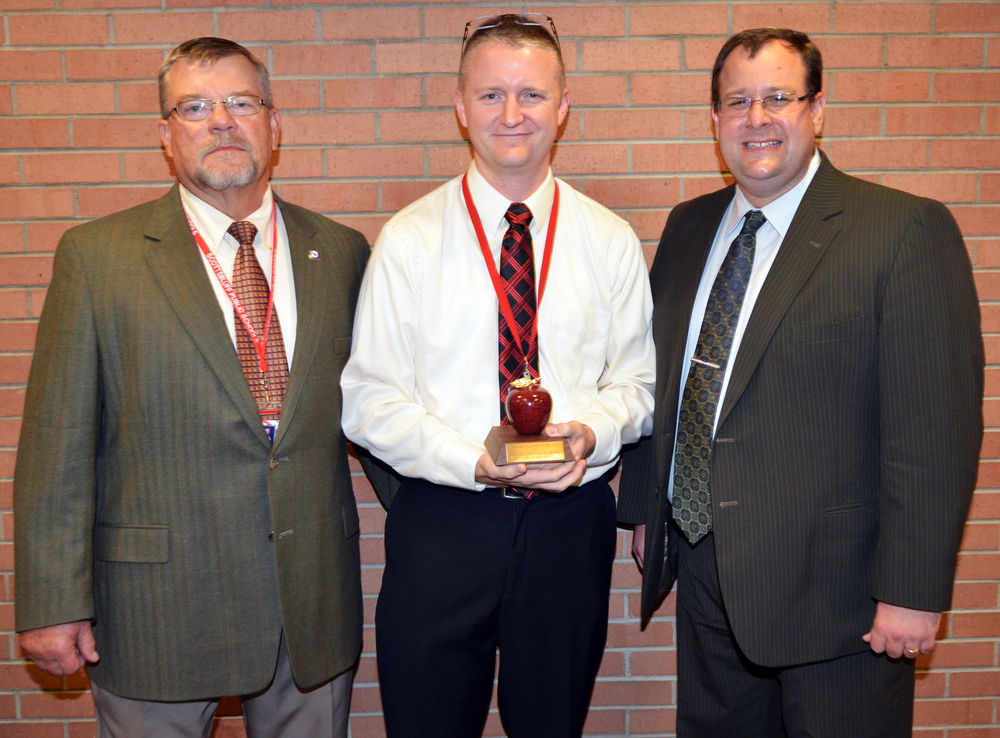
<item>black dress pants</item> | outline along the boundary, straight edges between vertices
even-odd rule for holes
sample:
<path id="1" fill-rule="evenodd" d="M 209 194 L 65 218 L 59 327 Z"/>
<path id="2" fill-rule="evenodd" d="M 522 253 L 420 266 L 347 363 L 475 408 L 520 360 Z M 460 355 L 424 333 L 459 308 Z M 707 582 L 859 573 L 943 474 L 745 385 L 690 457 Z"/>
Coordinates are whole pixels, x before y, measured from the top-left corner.
<path id="1" fill-rule="evenodd" d="M 683 537 L 679 540 L 677 616 L 678 684 L 677 738 L 911 738 L 915 672 L 911 663 L 872 653 L 858 635 L 859 651 L 830 660 L 776 668 L 764 667 L 750 662 L 741 651 L 729 625 L 718 582 L 713 533 L 692 547 Z"/>
<path id="2" fill-rule="evenodd" d="M 559 494 L 541 494 L 533 500 L 504 498 L 497 489 L 479 493 L 409 479 L 400 487 L 390 508 L 386 525 L 386 566 L 376 612 L 377 660 L 388 738 L 475 738 L 481 736 L 490 703 L 499 645 L 498 702 L 504 728 L 512 738 L 580 738 L 606 637 L 610 580 L 616 540 L 614 496 L 602 479 Z"/>

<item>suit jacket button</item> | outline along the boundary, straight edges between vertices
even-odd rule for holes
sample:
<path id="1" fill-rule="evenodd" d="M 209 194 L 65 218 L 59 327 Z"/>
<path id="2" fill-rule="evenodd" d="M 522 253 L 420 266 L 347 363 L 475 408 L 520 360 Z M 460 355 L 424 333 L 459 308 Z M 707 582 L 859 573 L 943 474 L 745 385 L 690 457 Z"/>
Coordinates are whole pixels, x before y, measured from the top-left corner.
<path id="1" fill-rule="evenodd" d="M 268 532 L 268 537 L 267 535 L 268 540 L 273 542 L 274 538 L 274 531 L 272 530 Z"/>
<path id="2" fill-rule="evenodd" d="M 275 469 L 279 464 L 279 461 L 277 457 L 271 457 L 268 465 L 271 470 Z"/>

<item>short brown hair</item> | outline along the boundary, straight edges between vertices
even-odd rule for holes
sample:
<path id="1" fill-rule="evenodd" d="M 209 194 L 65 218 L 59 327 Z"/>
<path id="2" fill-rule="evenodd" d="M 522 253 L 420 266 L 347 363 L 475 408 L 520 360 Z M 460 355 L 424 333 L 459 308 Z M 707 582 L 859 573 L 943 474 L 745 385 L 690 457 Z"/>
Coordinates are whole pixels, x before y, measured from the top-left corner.
<path id="1" fill-rule="evenodd" d="M 466 60 L 471 50 L 489 41 L 499 41 L 514 47 L 535 47 L 549 50 L 556 56 L 561 86 L 565 87 L 565 68 L 560 47 L 556 39 L 543 25 L 527 20 L 525 16 L 516 14 L 502 14 L 484 20 L 476 30 L 465 40 L 460 61 L 459 74 L 459 88 L 463 85 L 466 68 Z"/>
<path id="2" fill-rule="evenodd" d="M 208 63 L 213 64 L 219 60 L 231 56 L 242 56 L 251 62 L 256 69 L 261 87 L 261 96 L 268 108 L 274 108 L 269 79 L 269 74 L 266 68 L 249 50 L 237 43 L 226 39 L 215 37 L 199 37 L 184 42 L 173 49 L 166 58 L 160 68 L 158 76 L 159 99 L 162 117 L 167 118 L 170 114 L 170 107 L 167 95 L 166 76 L 174 65 L 179 61 L 194 63 Z"/>
<path id="3" fill-rule="evenodd" d="M 776 41 L 783 43 L 799 52 L 806 67 L 806 82 L 808 89 L 802 92 L 811 97 L 822 90 L 822 75 L 823 67 L 821 53 L 806 34 L 785 28 L 755 28 L 741 31 L 728 39 L 717 56 L 712 73 L 711 86 L 712 104 L 717 105 L 720 99 L 719 84 L 719 77 L 726 60 L 733 50 L 741 47 L 747 50 L 748 56 L 752 59 L 761 48 L 769 42 Z"/>

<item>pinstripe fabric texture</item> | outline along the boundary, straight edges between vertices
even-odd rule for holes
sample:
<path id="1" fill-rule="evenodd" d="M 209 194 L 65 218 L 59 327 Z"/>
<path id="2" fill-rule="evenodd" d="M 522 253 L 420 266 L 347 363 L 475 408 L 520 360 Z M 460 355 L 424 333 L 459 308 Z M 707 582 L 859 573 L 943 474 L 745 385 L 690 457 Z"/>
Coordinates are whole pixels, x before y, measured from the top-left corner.
<path id="1" fill-rule="evenodd" d="M 29 382 L 15 482 L 18 630 L 92 618 L 101 662 L 88 670 L 95 682 L 121 696 L 151 700 L 182 700 L 255 692 L 269 683 L 283 627 L 294 678 L 302 688 L 318 684 L 350 667 L 360 651 L 361 621 L 358 520 L 340 426 L 339 373 L 348 355 L 354 303 L 368 252 L 363 236 L 294 205 L 279 203 L 291 246 L 299 316 L 296 356 L 274 445 L 268 440 L 174 188 L 160 200 L 68 230 L 58 249 Z"/>
<path id="2" fill-rule="evenodd" d="M 711 467 L 714 538 L 719 579 L 731 626 L 742 651 L 756 664 L 775 666 L 829 659 L 867 648 L 859 637 L 870 628 L 876 599 L 929 611 L 949 607 L 956 556 L 975 480 L 982 427 L 983 352 L 978 309 L 968 256 L 954 220 L 943 205 L 840 174 L 824 157 L 785 237 L 749 319 L 721 407 Z M 658 375 L 653 436 L 625 456 L 619 501 L 619 520 L 647 524 L 642 617 L 647 620 L 673 580 L 665 480 L 674 443 L 681 356 L 695 291 L 715 230 L 734 191 L 729 188 L 674 207 L 663 233 L 651 273 Z"/>

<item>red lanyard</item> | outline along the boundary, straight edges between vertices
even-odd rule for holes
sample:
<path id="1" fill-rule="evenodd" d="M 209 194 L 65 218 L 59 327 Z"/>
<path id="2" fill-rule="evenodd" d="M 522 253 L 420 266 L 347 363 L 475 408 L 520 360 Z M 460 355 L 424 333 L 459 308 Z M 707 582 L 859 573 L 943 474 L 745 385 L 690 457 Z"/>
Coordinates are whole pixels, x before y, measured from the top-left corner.
<path id="1" fill-rule="evenodd" d="M 272 198 L 273 205 L 272 216 L 272 253 L 271 276 L 263 339 L 261 340 L 240 301 L 235 291 L 211 250 L 197 229 L 185 207 L 185 212 L 193 237 L 204 255 L 232 304 L 235 311 L 253 343 L 258 356 L 260 371 L 266 374 L 268 370 L 266 355 L 266 349 L 274 301 L 275 267 L 277 259 L 276 218 L 276 203 Z"/>
<path id="2" fill-rule="evenodd" d="M 467 183 L 468 175 L 465 174 L 462 181 L 462 189 L 468 212 L 479 242 L 480 247 L 495 290 L 500 308 L 517 344 L 526 360 L 526 349 L 521 340 L 519 328 L 516 322 L 495 263 L 477 210 L 475 206 Z M 535 314 L 532 323 L 529 344 L 537 340 L 538 326 L 538 313 L 546 286 L 553 248 L 559 207 L 559 184 L 554 183 L 555 191 L 546 235 L 545 248 L 537 294 Z"/>

